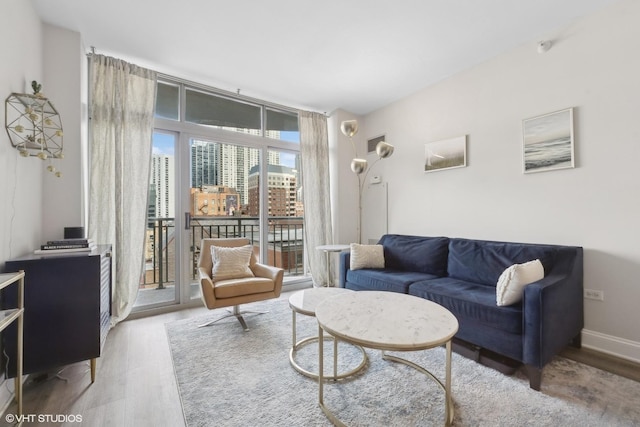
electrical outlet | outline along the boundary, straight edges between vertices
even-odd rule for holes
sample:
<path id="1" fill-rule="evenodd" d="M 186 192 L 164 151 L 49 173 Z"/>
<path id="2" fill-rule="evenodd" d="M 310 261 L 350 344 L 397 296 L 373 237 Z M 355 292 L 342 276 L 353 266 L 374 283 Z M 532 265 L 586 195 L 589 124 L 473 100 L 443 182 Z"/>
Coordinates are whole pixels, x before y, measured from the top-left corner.
<path id="1" fill-rule="evenodd" d="M 604 299 L 604 293 L 602 290 L 584 289 L 584 298 L 587 299 L 603 301 Z"/>

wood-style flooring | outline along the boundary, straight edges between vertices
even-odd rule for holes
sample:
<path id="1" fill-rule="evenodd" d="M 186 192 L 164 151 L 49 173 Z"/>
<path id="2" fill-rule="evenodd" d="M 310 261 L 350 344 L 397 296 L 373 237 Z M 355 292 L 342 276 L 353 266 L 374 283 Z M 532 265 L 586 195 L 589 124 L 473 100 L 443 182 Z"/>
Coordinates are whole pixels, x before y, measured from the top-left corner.
<path id="1" fill-rule="evenodd" d="M 80 362 L 63 368 L 58 374 L 46 378 L 28 379 L 24 387 L 24 413 L 33 417 L 34 421 L 41 421 L 45 415 L 44 422 L 27 422 L 22 425 L 91 426 L 180 427 L 185 426 L 164 324 L 171 321 L 207 314 L 205 307 L 199 307 L 122 322 L 110 331 L 102 355 L 98 360 L 96 383 L 90 384 L 89 362 Z M 562 355 L 566 357 L 640 381 L 640 365 L 585 349 L 578 350 L 569 348 Z M 0 418 L 0 426 L 14 425 L 6 421 L 6 414 L 15 414 L 16 406 L 14 402 Z M 82 417 L 82 423 L 62 422 L 65 418 L 70 422 L 75 417 Z M 7 386 L 13 389 L 13 381 L 7 381 Z M 284 292 L 281 298 L 289 298 Z M 238 332 L 242 333 L 240 326 Z"/>

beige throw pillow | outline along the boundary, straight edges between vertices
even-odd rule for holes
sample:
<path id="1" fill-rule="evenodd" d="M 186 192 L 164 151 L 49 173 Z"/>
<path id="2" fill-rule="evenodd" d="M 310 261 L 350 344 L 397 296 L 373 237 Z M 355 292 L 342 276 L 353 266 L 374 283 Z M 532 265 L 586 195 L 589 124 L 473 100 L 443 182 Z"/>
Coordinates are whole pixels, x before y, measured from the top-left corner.
<path id="1" fill-rule="evenodd" d="M 253 250 L 253 246 L 249 245 L 238 247 L 224 247 L 211 245 L 211 254 L 213 263 L 212 274 L 211 278 L 213 282 L 229 279 L 236 278 L 253 277 L 254 275 L 249 266 Z"/>
<path id="2" fill-rule="evenodd" d="M 515 264 L 505 269 L 498 280 L 496 288 L 496 301 L 498 306 L 507 306 L 518 302 L 522 299 L 525 285 L 535 282 L 544 278 L 544 269 L 540 260 L 536 259 L 522 264 Z"/>
<path id="3" fill-rule="evenodd" d="M 350 246 L 351 253 L 350 254 L 350 269 L 354 270 L 366 268 L 385 268 L 383 245 L 365 245 L 353 243 Z"/>

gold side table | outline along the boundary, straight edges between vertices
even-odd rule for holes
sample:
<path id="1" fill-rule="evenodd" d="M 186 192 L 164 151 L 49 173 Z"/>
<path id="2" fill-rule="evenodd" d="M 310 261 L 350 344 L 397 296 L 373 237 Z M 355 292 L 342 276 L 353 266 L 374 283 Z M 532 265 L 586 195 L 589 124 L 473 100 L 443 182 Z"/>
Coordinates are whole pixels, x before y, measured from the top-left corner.
<path id="1" fill-rule="evenodd" d="M 0 332 L 17 320 L 17 373 L 15 379 L 15 397 L 17 404 L 17 415 L 21 416 L 23 412 L 22 391 L 23 355 L 23 336 L 24 314 L 24 270 L 17 273 L 6 273 L 0 274 L 0 291 L 13 283 L 18 283 L 18 298 L 15 308 L 0 310 Z"/>
<path id="2" fill-rule="evenodd" d="M 302 290 L 291 295 L 289 299 L 289 304 L 292 311 L 292 346 L 289 353 L 290 362 L 293 368 L 300 373 L 310 378 L 317 379 L 319 373 L 312 372 L 304 368 L 297 363 L 295 356 L 298 350 L 302 347 L 312 342 L 319 342 L 319 336 L 311 336 L 298 340 L 296 326 L 297 324 L 296 313 L 308 316 L 315 317 L 315 310 L 318 304 L 327 299 L 356 292 L 351 290 L 342 288 L 328 288 L 322 287 Z M 365 367 L 368 360 L 365 350 L 359 346 L 354 346 L 362 353 L 362 358 L 358 366 L 345 372 L 338 373 L 338 339 L 333 339 L 334 343 L 333 353 L 334 357 L 333 364 L 333 375 L 331 379 L 335 380 L 351 376 Z M 327 337 L 328 340 L 334 337 Z"/>
<path id="3" fill-rule="evenodd" d="M 324 252 L 326 257 L 327 269 L 327 287 L 332 287 L 331 272 L 331 253 L 336 253 L 341 252 L 345 250 L 350 249 L 350 245 L 342 244 L 335 244 L 333 245 L 325 245 L 317 246 L 316 249 Z"/>

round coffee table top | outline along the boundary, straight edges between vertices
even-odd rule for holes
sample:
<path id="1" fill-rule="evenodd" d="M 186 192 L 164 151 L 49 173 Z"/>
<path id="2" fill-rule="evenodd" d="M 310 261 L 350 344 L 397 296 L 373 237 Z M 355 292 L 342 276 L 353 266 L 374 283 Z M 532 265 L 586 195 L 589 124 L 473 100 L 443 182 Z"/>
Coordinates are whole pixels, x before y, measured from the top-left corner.
<path id="1" fill-rule="evenodd" d="M 358 291 L 343 295 L 339 298 L 327 298 L 319 303 L 315 311 L 318 322 L 324 330 L 336 337 L 361 346 L 383 350 L 396 351 L 411 351 L 431 348 L 444 344 L 454 336 L 458 329 L 458 322 L 455 316 L 445 308 L 431 301 L 415 296 L 385 291 Z"/>
<path id="2" fill-rule="evenodd" d="M 351 290 L 343 288 L 325 287 L 308 289 L 307 289 L 296 292 L 289 297 L 289 304 L 291 309 L 300 314 L 311 316 L 315 316 L 316 306 L 327 298 L 339 295 L 349 294 L 355 292 Z"/>

